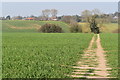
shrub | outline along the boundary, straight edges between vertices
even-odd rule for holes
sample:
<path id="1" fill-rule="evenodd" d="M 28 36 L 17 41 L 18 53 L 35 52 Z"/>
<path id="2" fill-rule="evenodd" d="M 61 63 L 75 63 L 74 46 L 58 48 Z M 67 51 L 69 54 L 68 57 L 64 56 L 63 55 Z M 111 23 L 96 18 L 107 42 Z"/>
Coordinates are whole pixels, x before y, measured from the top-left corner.
<path id="1" fill-rule="evenodd" d="M 41 26 L 39 30 L 39 32 L 50 33 L 62 33 L 63 32 L 61 27 L 57 26 L 59 25 L 51 24 L 46 24 L 42 26 Z"/>
<path id="2" fill-rule="evenodd" d="M 82 29 L 80 25 L 76 23 L 72 23 L 70 29 L 71 32 L 73 33 L 77 33 L 82 32 Z"/>

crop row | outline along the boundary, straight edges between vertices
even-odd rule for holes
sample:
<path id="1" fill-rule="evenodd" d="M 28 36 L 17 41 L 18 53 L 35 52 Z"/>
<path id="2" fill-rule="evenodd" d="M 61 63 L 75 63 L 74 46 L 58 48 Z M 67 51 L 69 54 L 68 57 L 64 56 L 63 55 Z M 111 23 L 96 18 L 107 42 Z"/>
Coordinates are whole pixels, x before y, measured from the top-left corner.
<path id="1" fill-rule="evenodd" d="M 115 34 L 109 33 L 110 34 L 107 33 L 105 34 L 101 34 L 101 39 L 102 45 L 104 49 L 106 52 L 107 57 L 106 57 L 108 62 L 107 63 L 109 67 L 114 68 L 110 71 L 111 75 L 109 76 L 116 77 L 118 76 L 118 67 L 117 69 L 118 65 L 118 55 L 119 57 L 118 52 L 118 34 L 113 33 Z"/>
<path id="2" fill-rule="evenodd" d="M 3 47 L 2 45 L 3 51 L 2 66 L 3 78 L 64 78 L 68 77 L 64 74 L 69 74 L 72 72 L 72 68 L 68 66 L 70 66 L 74 65 L 80 59 L 81 55 L 83 52 L 83 50 L 87 48 L 90 41 L 93 35 L 94 34 L 72 34 L 66 33 L 68 34 L 63 33 L 59 34 L 60 33 L 52 34 L 54 33 L 49 34 L 27 33 L 4 33 L 3 36 Z"/>

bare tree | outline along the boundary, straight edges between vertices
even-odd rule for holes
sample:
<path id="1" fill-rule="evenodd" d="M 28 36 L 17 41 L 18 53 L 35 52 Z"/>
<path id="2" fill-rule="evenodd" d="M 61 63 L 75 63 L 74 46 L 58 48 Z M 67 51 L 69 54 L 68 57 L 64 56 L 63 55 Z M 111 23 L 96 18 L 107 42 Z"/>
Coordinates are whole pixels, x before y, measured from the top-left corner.
<path id="1" fill-rule="evenodd" d="M 45 17 L 47 21 L 48 19 L 50 14 L 50 10 L 48 9 L 44 9 L 46 10 L 42 10 L 42 15 L 44 19 Z"/>
<path id="2" fill-rule="evenodd" d="M 93 15 L 101 15 L 102 13 L 99 9 L 96 9 L 92 10 Z"/>
<path id="3" fill-rule="evenodd" d="M 51 13 L 52 17 L 56 17 L 58 12 L 56 9 L 51 9 Z"/>
<path id="4" fill-rule="evenodd" d="M 83 16 L 83 21 L 89 22 L 88 21 L 91 16 L 92 16 L 92 12 L 88 10 L 84 10 L 86 11 L 83 11 L 81 15 Z"/>

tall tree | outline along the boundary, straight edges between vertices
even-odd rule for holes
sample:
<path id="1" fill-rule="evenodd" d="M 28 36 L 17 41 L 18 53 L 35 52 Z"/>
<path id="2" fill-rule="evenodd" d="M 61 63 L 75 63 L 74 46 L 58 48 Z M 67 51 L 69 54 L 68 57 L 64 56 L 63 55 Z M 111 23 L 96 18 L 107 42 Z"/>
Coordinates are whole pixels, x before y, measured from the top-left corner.
<path id="1" fill-rule="evenodd" d="M 48 9 L 44 9 L 46 10 L 42 10 L 42 14 L 43 18 L 46 18 L 48 20 L 50 14 L 50 10 Z"/>
<path id="2" fill-rule="evenodd" d="M 88 10 L 84 10 L 81 15 L 83 17 L 83 21 L 88 22 L 88 21 L 92 14 L 92 12 Z"/>
<path id="3" fill-rule="evenodd" d="M 9 14 L 6 18 L 6 20 L 10 20 L 11 18 Z"/>
<path id="4" fill-rule="evenodd" d="M 99 33 L 99 29 L 98 24 L 96 18 L 97 20 L 97 18 L 100 14 L 99 10 L 97 9 L 95 9 L 91 11 L 87 10 L 83 11 L 82 14 L 83 17 L 88 24 L 89 22 L 89 26 L 91 30 L 91 32 L 98 33 Z"/>
<path id="5" fill-rule="evenodd" d="M 103 13 L 98 9 L 93 9 L 92 12 L 93 15 L 101 15 Z"/>
<path id="6" fill-rule="evenodd" d="M 58 12 L 56 9 L 51 9 L 51 13 L 52 17 L 56 17 Z"/>
<path id="7" fill-rule="evenodd" d="M 88 20 L 91 31 L 92 32 L 99 34 L 98 33 L 100 32 L 97 21 L 96 22 L 97 15 L 92 15 L 91 19 L 90 17 L 89 19 L 90 20 Z"/>

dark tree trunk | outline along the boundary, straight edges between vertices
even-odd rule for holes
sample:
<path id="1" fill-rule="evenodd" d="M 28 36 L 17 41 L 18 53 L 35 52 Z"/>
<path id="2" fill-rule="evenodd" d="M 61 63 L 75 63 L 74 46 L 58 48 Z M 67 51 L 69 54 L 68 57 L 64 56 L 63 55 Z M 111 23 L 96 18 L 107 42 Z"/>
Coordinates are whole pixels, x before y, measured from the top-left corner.
<path id="1" fill-rule="evenodd" d="M 96 33 L 94 34 L 99 34 L 100 32 L 99 27 L 97 27 L 97 22 L 96 24 L 95 16 L 93 16 L 91 20 L 90 22 L 89 20 L 91 32 Z"/>

